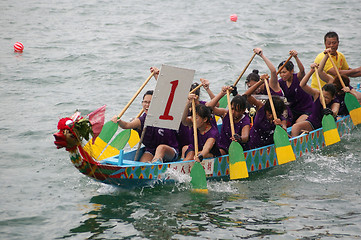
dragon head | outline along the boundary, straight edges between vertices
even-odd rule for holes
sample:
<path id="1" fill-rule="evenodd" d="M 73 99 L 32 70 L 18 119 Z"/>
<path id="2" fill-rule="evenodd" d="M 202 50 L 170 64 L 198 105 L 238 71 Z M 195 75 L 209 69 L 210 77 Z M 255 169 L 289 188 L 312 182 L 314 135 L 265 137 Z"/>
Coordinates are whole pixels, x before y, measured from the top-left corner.
<path id="1" fill-rule="evenodd" d="M 54 143 L 58 149 L 65 147 L 67 151 L 72 151 L 76 149 L 76 148 L 81 142 L 83 138 L 89 141 L 89 136 L 93 134 L 92 128 L 90 123 L 88 119 L 81 117 L 79 112 L 77 112 L 70 118 L 63 118 L 59 120 L 57 127 L 59 131 L 53 135 L 55 139 Z"/>

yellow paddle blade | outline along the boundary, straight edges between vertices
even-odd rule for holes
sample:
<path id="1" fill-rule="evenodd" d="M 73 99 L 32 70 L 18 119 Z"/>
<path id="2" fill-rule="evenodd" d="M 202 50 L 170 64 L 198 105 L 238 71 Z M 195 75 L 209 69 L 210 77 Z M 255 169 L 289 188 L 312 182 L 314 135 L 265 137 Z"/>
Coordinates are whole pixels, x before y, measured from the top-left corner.
<path id="1" fill-rule="evenodd" d="M 249 176 L 246 163 L 245 161 L 241 161 L 243 162 L 238 162 L 234 164 L 230 164 L 230 178 L 231 180 L 243 178 L 248 178 Z"/>
<path id="2" fill-rule="evenodd" d="M 353 123 L 355 126 L 361 123 L 361 108 L 356 108 L 352 110 L 349 113 Z"/>
<path id="3" fill-rule="evenodd" d="M 101 138 L 96 138 L 95 142 L 93 145 L 91 140 L 85 145 L 83 149 L 92 157 L 96 160 L 102 160 L 119 154 L 120 151 L 117 149 L 109 145 L 103 153 L 102 152 L 107 145 Z"/>
<path id="4" fill-rule="evenodd" d="M 327 131 L 324 131 L 323 133 L 325 142 L 326 146 L 327 146 L 331 145 L 340 141 L 340 137 L 338 132 L 337 129 L 331 129 Z"/>
<path id="5" fill-rule="evenodd" d="M 288 136 L 285 130 L 278 125 L 276 125 L 276 126 L 273 138 L 274 138 L 275 148 L 278 161 L 279 166 L 280 165 L 288 162 L 293 161 L 296 159 L 291 144 L 290 144 Z"/>
<path id="6" fill-rule="evenodd" d="M 331 115 L 324 115 L 322 119 L 322 125 L 324 138 L 326 146 L 327 146 L 331 145 L 340 141 L 339 132 L 338 134 L 337 126 L 335 122 L 334 117 Z"/>
<path id="7" fill-rule="evenodd" d="M 243 149 L 241 145 L 238 142 L 232 141 L 229 148 L 229 160 L 230 178 L 231 180 L 243 178 L 247 178 L 249 176 L 246 161 L 244 155 Z"/>
<path id="8" fill-rule="evenodd" d="M 92 140 L 88 141 L 88 143 L 84 146 L 84 150 L 92 157 L 95 159 L 97 159 L 106 146 L 107 144 L 101 138 L 97 137 L 94 143 L 95 144 L 92 144 Z"/>
<path id="9" fill-rule="evenodd" d="M 112 157 L 116 155 L 119 155 L 120 151 L 120 150 L 109 145 L 106 149 L 101 155 L 98 159 L 99 160 L 101 160 Z"/>
<path id="10" fill-rule="evenodd" d="M 276 149 L 276 153 L 278 161 L 279 166 L 280 165 L 288 162 L 293 161 L 296 159 L 292 148 L 291 145 L 285 145 L 287 146 L 277 147 Z"/>
<path id="11" fill-rule="evenodd" d="M 128 139 L 128 143 L 131 149 L 132 148 L 140 141 L 140 140 L 138 132 L 134 131 L 136 130 L 131 130 L 131 134 L 129 140 Z"/>

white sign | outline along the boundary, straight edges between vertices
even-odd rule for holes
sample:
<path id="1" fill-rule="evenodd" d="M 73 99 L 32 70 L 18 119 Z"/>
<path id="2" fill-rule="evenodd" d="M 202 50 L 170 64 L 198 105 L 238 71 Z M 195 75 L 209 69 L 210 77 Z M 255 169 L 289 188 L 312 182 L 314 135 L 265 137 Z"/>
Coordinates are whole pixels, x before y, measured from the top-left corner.
<path id="1" fill-rule="evenodd" d="M 195 70 L 186 69 L 163 65 L 162 65 L 155 89 L 148 112 L 145 123 L 145 126 L 152 126 L 177 130 L 179 129 L 182 116 L 190 89 L 194 76 Z"/>

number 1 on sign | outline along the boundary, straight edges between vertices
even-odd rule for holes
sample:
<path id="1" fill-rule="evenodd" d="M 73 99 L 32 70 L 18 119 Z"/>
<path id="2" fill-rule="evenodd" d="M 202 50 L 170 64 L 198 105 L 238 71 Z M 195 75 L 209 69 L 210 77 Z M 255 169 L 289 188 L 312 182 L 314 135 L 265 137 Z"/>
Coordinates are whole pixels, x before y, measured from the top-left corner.
<path id="1" fill-rule="evenodd" d="M 169 97 L 163 115 L 160 116 L 159 119 L 166 120 L 173 120 L 173 116 L 171 116 L 169 115 L 170 109 L 172 105 L 176 88 L 177 88 L 178 84 L 179 81 L 177 80 L 170 82 L 172 85 Z"/>

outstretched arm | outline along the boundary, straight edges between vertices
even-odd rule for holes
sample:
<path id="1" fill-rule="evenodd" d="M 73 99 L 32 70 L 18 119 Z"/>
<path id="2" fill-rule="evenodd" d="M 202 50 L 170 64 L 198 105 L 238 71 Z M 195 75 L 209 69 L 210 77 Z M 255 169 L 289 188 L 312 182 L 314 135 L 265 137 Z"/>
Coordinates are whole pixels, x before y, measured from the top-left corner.
<path id="1" fill-rule="evenodd" d="M 328 55 L 327 53 L 332 51 L 331 48 L 329 48 L 324 51 L 324 56 L 320 63 L 319 67 L 318 68 L 318 72 L 321 79 L 322 80 L 327 83 L 332 83 L 334 81 L 333 77 L 325 72 L 324 73 L 324 68 L 326 63 L 328 59 Z"/>
<path id="2" fill-rule="evenodd" d="M 127 122 L 117 118 L 119 117 L 116 115 L 112 117 L 111 121 L 115 122 L 113 123 L 118 123 L 119 127 L 120 127 L 124 129 L 140 129 L 141 127 L 141 122 L 139 118 L 136 118 L 130 122 Z"/>
<path id="3" fill-rule="evenodd" d="M 215 97 L 214 93 L 210 90 L 209 85 L 210 85 L 209 80 L 202 78 L 200 78 L 200 80 L 204 89 L 206 90 L 211 100 L 212 99 Z M 219 105 L 219 104 L 217 101 L 216 107 L 220 106 Z"/>
<path id="4" fill-rule="evenodd" d="M 182 124 L 186 126 L 192 126 L 193 124 L 192 117 L 190 116 L 188 116 L 190 105 L 191 107 L 192 99 L 196 99 L 197 96 L 194 94 L 189 94 L 188 96 L 188 100 L 186 105 L 185 106 L 184 111 L 182 117 Z"/>
<path id="5" fill-rule="evenodd" d="M 214 113 L 219 116 L 223 117 L 228 111 L 227 109 L 223 108 L 218 108 L 215 106 L 219 105 L 219 100 L 226 94 L 227 90 L 232 91 L 232 87 L 227 86 L 223 86 L 222 89 L 219 94 L 218 94 L 210 101 L 206 103 L 206 106 L 211 107 Z"/>
<path id="6" fill-rule="evenodd" d="M 298 52 L 294 50 L 292 50 L 288 53 L 293 56 L 296 61 L 297 65 L 299 69 L 299 72 L 297 74 L 298 79 L 302 79 L 305 75 L 305 70 L 303 65 L 301 61 L 298 57 Z"/>
<path id="7" fill-rule="evenodd" d="M 276 92 L 282 91 L 281 90 L 280 86 L 278 82 L 276 69 L 271 62 L 263 53 L 262 49 L 260 48 L 256 48 L 255 47 L 254 52 L 262 58 L 268 67 L 271 72 L 271 77 L 269 83 L 271 89 Z"/>
<path id="8" fill-rule="evenodd" d="M 304 76 L 299 85 L 303 90 L 312 96 L 313 96 L 314 100 L 317 99 L 318 95 L 319 95 L 319 91 L 318 90 L 311 87 L 307 84 L 309 79 L 315 71 L 315 67 L 316 68 L 318 64 L 316 63 L 312 63 L 310 67 L 311 67 L 310 71 Z"/>
<path id="9" fill-rule="evenodd" d="M 159 74 L 160 70 L 156 67 L 151 67 L 150 69 L 151 73 L 154 72 L 154 77 L 157 81 Z"/>
<path id="10" fill-rule="evenodd" d="M 346 70 L 339 70 L 340 75 L 345 75 L 351 77 L 360 77 L 361 75 L 361 67 L 358 67 L 358 68 Z"/>
<path id="11" fill-rule="evenodd" d="M 252 105 L 256 106 L 257 110 L 263 106 L 263 103 L 252 96 L 252 95 L 256 90 L 259 87 L 263 84 L 264 84 L 263 79 L 262 79 L 248 89 L 243 95 L 247 97 L 247 101 Z"/>

